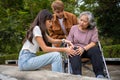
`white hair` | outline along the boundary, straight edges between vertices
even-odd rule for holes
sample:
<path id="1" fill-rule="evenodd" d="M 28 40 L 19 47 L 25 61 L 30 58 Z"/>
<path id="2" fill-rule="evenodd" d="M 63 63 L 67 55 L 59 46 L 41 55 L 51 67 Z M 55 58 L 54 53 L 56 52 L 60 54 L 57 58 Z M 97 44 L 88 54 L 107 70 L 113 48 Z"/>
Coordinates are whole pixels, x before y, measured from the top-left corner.
<path id="1" fill-rule="evenodd" d="M 79 18 L 84 15 L 87 15 L 88 16 L 88 20 L 89 24 L 88 29 L 93 29 L 96 25 L 96 24 L 93 14 L 89 11 L 85 11 L 81 13 L 80 14 Z"/>

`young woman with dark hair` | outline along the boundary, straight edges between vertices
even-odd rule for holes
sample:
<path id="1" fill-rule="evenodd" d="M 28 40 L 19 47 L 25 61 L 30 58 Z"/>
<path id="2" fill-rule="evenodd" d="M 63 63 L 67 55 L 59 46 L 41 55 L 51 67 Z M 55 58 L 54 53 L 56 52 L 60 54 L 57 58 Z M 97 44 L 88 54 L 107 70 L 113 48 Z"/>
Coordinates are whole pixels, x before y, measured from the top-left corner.
<path id="1" fill-rule="evenodd" d="M 46 65 L 51 64 L 52 67 L 52 71 L 62 72 L 62 60 L 61 56 L 59 52 L 65 52 L 67 53 L 74 54 L 74 52 L 76 51 L 72 50 L 72 44 L 70 41 L 63 39 L 65 40 L 56 39 L 52 39 L 47 33 L 47 29 L 52 25 L 52 21 L 51 21 L 53 17 L 52 15 L 48 10 L 44 9 L 45 10 L 40 11 L 31 25 L 29 30 L 28 31 L 23 43 L 23 46 L 19 54 L 18 66 L 20 70 L 33 70 L 40 69 L 42 67 Z M 57 48 L 50 47 L 48 46 L 48 42 L 57 44 L 58 43 L 66 42 L 67 43 L 70 45 L 71 45 L 71 47 L 67 48 L 63 48 L 55 47 Z M 45 54 L 37 56 L 36 56 L 35 52 L 36 54 L 39 50 L 40 47 L 44 52 L 46 52 Z"/>

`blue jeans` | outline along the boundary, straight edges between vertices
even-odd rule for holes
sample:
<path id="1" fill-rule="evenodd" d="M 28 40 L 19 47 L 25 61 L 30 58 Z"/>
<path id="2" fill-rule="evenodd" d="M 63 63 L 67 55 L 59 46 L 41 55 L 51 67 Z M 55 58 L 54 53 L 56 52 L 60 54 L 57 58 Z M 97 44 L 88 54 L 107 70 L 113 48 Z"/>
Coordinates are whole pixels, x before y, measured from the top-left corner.
<path id="1" fill-rule="evenodd" d="M 37 56 L 33 53 L 29 52 L 31 51 L 25 50 L 21 50 L 19 55 L 18 66 L 20 70 L 33 70 L 40 69 L 40 68 L 45 66 L 46 65 L 51 64 L 52 66 L 52 71 L 61 72 L 62 72 L 63 68 L 62 70 L 62 60 L 61 56 L 59 52 L 52 52 L 48 53 L 38 56 Z"/>

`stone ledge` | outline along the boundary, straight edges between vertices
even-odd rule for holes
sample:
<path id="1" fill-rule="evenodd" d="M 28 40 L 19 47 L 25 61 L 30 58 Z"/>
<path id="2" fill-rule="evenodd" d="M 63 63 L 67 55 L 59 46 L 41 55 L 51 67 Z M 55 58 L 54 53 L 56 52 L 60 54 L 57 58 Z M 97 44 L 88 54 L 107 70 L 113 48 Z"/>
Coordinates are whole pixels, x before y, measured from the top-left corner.
<path id="1" fill-rule="evenodd" d="M 5 64 L 18 64 L 18 60 L 5 60 Z"/>
<path id="2" fill-rule="evenodd" d="M 18 79 L 19 80 L 108 80 L 106 79 L 100 79 L 91 77 L 81 76 L 74 75 L 70 74 L 63 73 L 48 71 L 49 70 L 44 70 L 30 71 L 19 71 L 17 66 L 12 66 L 0 65 L 0 73 L 5 75 L 9 75 L 10 76 Z"/>
<path id="3" fill-rule="evenodd" d="M 105 58 L 106 61 L 120 61 L 120 58 Z"/>

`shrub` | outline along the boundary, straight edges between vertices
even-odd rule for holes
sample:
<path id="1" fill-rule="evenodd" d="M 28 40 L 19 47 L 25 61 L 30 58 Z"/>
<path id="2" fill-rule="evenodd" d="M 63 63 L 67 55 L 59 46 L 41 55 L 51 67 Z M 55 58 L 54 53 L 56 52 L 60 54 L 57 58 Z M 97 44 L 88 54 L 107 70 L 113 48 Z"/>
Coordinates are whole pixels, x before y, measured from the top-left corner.
<path id="1" fill-rule="evenodd" d="M 119 45 L 115 45 L 107 46 L 103 46 L 104 57 L 105 56 L 107 58 L 120 58 L 120 43 Z"/>
<path id="2" fill-rule="evenodd" d="M 8 55 L 0 56 L 0 64 L 4 64 L 5 62 L 5 60 L 17 60 L 18 58 L 18 54 L 12 54 Z"/>

